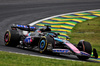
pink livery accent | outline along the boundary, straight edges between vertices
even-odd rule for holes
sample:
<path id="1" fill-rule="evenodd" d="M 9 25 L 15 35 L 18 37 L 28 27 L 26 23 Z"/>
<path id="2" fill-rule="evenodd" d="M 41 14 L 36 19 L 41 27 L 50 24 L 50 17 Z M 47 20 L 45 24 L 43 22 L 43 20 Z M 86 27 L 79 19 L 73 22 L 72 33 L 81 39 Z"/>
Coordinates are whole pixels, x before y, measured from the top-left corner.
<path id="1" fill-rule="evenodd" d="M 75 53 L 80 53 L 80 52 L 73 44 L 69 43 L 64 43 L 71 48 Z"/>

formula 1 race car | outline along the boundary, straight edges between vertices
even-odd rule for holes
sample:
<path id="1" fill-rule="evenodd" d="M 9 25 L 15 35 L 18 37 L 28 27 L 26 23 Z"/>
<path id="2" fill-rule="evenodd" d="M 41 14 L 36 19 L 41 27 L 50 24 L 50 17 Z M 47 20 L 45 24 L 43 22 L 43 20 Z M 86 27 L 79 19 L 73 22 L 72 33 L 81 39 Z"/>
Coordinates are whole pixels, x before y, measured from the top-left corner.
<path id="1" fill-rule="evenodd" d="M 81 40 L 78 44 L 77 46 L 73 44 L 66 40 L 58 38 L 58 34 L 59 36 L 60 34 L 55 32 L 51 32 L 50 26 L 47 26 L 49 25 L 42 27 L 44 28 L 36 29 L 36 27 L 34 27 L 27 25 L 22 25 L 14 24 L 11 26 L 11 30 L 7 30 L 5 33 L 4 38 L 4 42 L 6 46 L 11 46 L 15 47 L 17 46 L 21 48 L 25 48 L 32 49 L 37 47 L 38 48 L 40 53 L 46 52 L 47 51 L 51 51 L 55 53 L 69 54 L 70 56 L 70 54 L 75 55 L 80 59 L 83 60 L 89 59 L 91 57 L 92 49 L 91 44 L 88 42 Z M 27 34 L 24 34 L 23 31 L 27 31 Z M 93 54 L 97 56 L 95 57 L 98 57 L 97 54 Z"/>

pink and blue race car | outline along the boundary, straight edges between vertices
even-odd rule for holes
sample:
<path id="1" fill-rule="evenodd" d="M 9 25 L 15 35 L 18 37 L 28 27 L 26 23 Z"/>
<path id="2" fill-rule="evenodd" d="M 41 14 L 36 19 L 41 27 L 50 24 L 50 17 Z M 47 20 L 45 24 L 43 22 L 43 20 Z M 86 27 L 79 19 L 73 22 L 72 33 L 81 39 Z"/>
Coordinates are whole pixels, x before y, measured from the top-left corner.
<path id="1" fill-rule="evenodd" d="M 76 55 L 79 59 L 84 60 L 89 59 L 91 57 L 92 49 L 91 45 L 90 43 L 83 40 L 79 41 L 78 45 L 76 47 L 76 45 L 71 43 L 67 40 L 62 39 L 58 38 L 58 35 L 61 35 L 58 33 L 52 32 L 50 28 L 50 26 L 47 26 L 49 25 L 43 27 L 43 28 L 38 29 L 35 27 L 33 27 L 28 25 L 24 25 L 14 24 L 11 26 L 11 29 L 6 31 L 4 37 L 4 42 L 6 46 L 11 46 L 16 47 L 16 46 L 21 48 L 34 49 L 34 48 L 38 49 L 39 52 L 42 53 L 49 51 L 53 52 L 54 53 L 61 54 L 59 53 L 64 54 L 66 54 L 71 55 L 69 54 Z M 98 56 L 96 50 L 94 53 L 96 59 Z M 25 33 L 24 35 L 23 31 L 27 31 L 26 35 Z M 66 38 L 68 38 L 67 36 Z"/>

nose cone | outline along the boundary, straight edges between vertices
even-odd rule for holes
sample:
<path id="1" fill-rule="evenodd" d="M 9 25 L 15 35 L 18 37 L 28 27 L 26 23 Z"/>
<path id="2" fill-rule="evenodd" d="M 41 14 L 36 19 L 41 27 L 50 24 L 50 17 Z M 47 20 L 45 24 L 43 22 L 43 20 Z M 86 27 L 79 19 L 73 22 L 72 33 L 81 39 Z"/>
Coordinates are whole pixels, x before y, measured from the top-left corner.
<path id="1" fill-rule="evenodd" d="M 91 57 L 91 55 L 85 52 L 81 51 L 81 52 L 75 55 L 80 56 L 84 56 Z"/>

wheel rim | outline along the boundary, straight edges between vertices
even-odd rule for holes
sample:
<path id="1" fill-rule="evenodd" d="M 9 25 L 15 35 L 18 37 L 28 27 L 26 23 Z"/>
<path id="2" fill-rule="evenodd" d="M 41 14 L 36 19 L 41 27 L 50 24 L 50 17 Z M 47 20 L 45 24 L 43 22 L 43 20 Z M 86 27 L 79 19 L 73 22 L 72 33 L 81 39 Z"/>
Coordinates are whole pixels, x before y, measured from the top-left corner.
<path id="1" fill-rule="evenodd" d="M 40 48 L 42 51 L 45 47 L 45 40 L 42 40 L 40 43 Z"/>
<path id="2" fill-rule="evenodd" d="M 9 42 L 9 35 L 8 31 L 5 35 L 4 39 L 6 43 Z"/>

